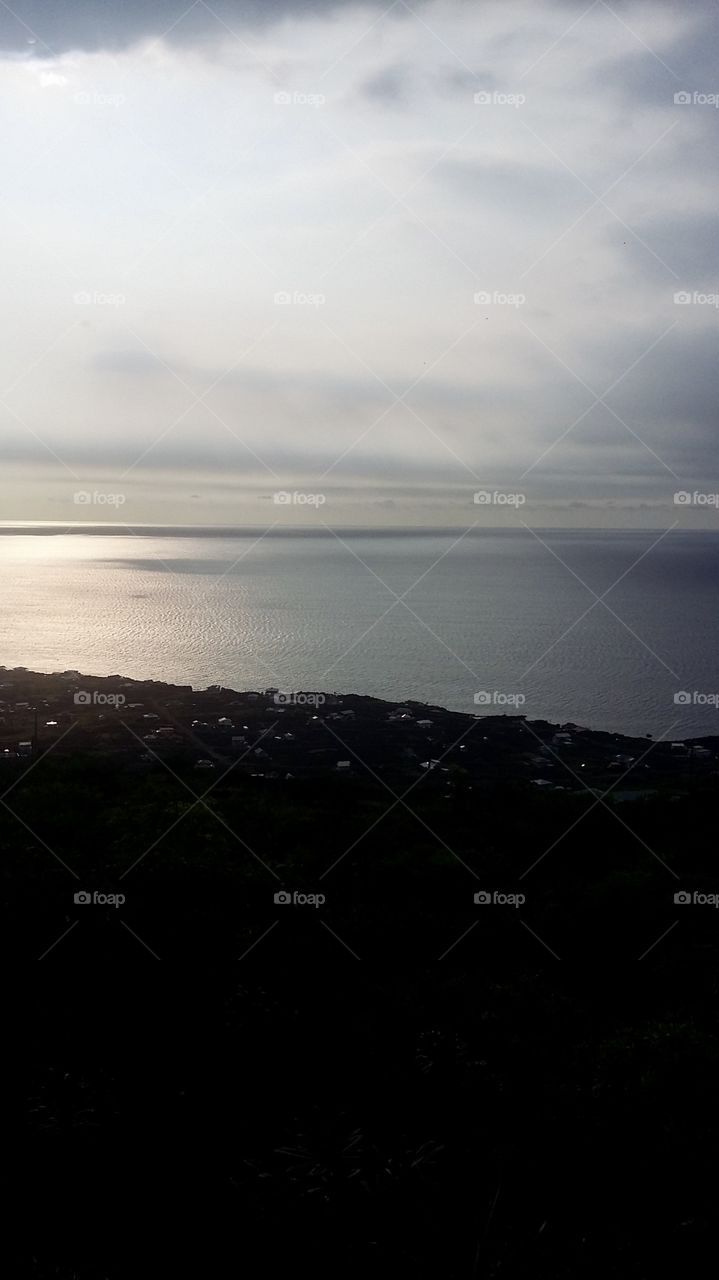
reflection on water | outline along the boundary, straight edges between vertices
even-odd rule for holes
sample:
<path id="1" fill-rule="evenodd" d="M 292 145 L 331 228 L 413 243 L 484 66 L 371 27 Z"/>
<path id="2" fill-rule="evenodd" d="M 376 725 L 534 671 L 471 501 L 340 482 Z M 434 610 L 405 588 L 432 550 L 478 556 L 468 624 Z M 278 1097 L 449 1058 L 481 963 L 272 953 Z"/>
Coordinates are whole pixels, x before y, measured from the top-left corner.
<path id="1" fill-rule="evenodd" d="M 544 536 L 555 555 L 530 535 L 483 533 L 456 543 L 452 535 L 343 535 L 346 546 L 334 538 L 265 538 L 118 536 L 5 536 L 0 539 L 0 664 L 49 671 L 68 669 L 162 679 L 201 686 L 219 682 L 240 688 L 265 687 L 336 689 L 399 699 L 407 697 L 472 711 L 477 690 L 524 692 L 526 714 L 628 732 L 646 732 L 679 734 L 718 732 L 714 708 L 674 705 L 676 690 L 718 690 L 719 618 L 716 560 L 719 538 L 712 534 L 671 534 L 640 560 L 657 535 L 639 530 L 631 533 L 556 533 Z"/>

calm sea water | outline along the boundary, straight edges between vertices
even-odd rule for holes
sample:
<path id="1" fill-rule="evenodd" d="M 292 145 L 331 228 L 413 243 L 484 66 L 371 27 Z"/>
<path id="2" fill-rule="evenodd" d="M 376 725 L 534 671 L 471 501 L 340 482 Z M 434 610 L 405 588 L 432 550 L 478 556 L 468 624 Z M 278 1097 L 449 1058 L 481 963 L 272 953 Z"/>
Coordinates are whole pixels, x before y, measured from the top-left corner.
<path id="1" fill-rule="evenodd" d="M 719 692 L 719 534 L 672 532 L 650 551 L 657 534 L 649 532 L 542 532 L 546 547 L 527 532 L 470 534 L 454 546 L 456 535 L 343 535 L 346 546 L 333 537 L 270 536 L 255 545 L 250 537 L 4 536 L 0 540 L 0 664 L 49 672 L 75 668 L 85 673 L 162 679 L 202 687 L 219 682 L 233 687 L 331 690 L 421 700 L 472 713 L 479 690 L 500 698 L 493 710 L 516 710 L 500 699 L 521 694 L 525 714 L 622 732 L 682 735 L 719 732 L 719 710 L 705 699 Z M 678 690 L 693 695 L 688 705 L 674 703 Z"/>

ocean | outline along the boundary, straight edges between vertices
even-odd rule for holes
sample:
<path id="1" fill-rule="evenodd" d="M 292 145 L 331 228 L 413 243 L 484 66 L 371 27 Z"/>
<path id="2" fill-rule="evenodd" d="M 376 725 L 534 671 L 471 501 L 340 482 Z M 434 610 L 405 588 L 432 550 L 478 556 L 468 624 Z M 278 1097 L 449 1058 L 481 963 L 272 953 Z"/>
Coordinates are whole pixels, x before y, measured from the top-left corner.
<path id="1" fill-rule="evenodd" d="M 216 683 L 239 689 L 321 690 L 374 695 L 398 702 L 411 699 L 467 712 L 521 714 L 605 730 L 675 738 L 719 732 L 719 532 L 599 531 L 476 531 L 463 537 L 455 533 L 338 532 L 312 535 L 172 536 L 9 535 L 0 537 L 0 664 L 45 672 L 73 669 L 84 673 L 158 679 L 201 687 Z"/>

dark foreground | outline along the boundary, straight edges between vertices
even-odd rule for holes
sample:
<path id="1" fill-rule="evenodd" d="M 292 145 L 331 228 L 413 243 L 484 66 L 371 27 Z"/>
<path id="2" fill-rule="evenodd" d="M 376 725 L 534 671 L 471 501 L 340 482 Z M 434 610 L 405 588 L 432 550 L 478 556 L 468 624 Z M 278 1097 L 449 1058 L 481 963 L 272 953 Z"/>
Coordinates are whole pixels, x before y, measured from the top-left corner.
<path id="1" fill-rule="evenodd" d="M 135 709 L 72 705 L 73 680 L 2 672 L 4 762 L 0 805 L 10 1081 L 6 1091 L 6 1251 L 11 1275 L 82 1280 L 186 1274 L 217 1277 L 309 1272 L 316 1276 L 651 1277 L 661 1268 L 697 1275 L 715 1237 L 719 1124 L 717 782 L 713 742 L 696 751 L 508 719 L 473 719 L 413 706 L 403 711 L 364 698 L 286 710 L 273 729 L 273 699 L 144 687 Z"/>

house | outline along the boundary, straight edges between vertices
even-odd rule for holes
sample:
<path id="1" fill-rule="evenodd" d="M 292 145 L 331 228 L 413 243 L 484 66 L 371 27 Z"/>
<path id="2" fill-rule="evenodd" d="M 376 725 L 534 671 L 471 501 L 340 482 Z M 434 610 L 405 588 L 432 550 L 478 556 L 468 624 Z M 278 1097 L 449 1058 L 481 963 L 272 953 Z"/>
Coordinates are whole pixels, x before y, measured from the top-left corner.
<path id="1" fill-rule="evenodd" d="M 336 767 L 337 771 L 346 771 L 350 769 L 351 762 L 348 760 L 342 760 L 337 762 Z"/>
<path id="2" fill-rule="evenodd" d="M 33 747 L 32 741 L 24 741 L 19 743 L 18 750 L 19 757 L 27 757 L 32 755 Z"/>

